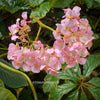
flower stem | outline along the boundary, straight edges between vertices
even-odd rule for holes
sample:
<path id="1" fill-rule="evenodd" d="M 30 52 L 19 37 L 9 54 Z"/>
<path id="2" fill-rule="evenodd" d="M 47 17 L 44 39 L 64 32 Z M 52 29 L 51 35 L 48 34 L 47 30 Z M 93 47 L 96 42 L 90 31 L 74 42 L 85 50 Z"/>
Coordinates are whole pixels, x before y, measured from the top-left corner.
<path id="1" fill-rule="evenodd" d="M 95 30 L 100 21 L 100 16 L 96 23 L 94 27 Z"/>
<path id="2" fill-rule="evenodd" d="M 0 55 L 0 59 L 1 58 L 7 55 L 7 53 L 4 53 Z"/>
<path id="3" fill-rule="evenodd" d="M 31 18 L 35 19 L 38 24 L 42 27 L 44 27 L 52 31 L 54 31 L 54 29 L 42 23 L 38 18 L 34 17 Z"/>
<path id="4" fill-rule="evenodd" d="M 9 50 L 6 48 L 0 48 L 0 50 Z"/>
<path id="5" fill-rule="evenodd" d="M 0 61 L 0 66 L 6 69 L 19 74 L 25 77 L 27 80 L 32 90 L 34 97 L 35 100 L 39 100 L 37 98 L 37 95 L 34 87 L 30 79 L 26 74 L 22 72 L 12 68 L 5 64 L 1 62 Z"/>
<path id="6" fill-rule="evenodd" d="M 42 28 L 40 25 L 36 38 L 35 37 L 35 41 L 37 41 L 40 34 L 40 32 Z"/>

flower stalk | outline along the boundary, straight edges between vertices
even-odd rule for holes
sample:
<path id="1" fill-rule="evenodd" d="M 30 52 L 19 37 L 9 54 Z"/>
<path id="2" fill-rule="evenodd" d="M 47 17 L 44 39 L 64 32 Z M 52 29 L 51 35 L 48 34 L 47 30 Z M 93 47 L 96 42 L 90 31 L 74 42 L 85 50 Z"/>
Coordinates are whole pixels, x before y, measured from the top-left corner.
<path id="1" fill-rule="evenodd" d="M 38 40 L 42 27 L 40 26 L 36 37 L 35 40 L 36 42 Z"/>
<path id="2" fill-rule="evenodd" d="M 0 55 L 0 59 L 1 58 L 7 55 L 7 53 L 4 53 Z"/>
<path id="3" fill-rule="evenodd" d="M 42 27 L 46 28 L 52 31 L 54 31 L 54 29 L 42 23 L 38 18 L 34 17 L 31 18 L 34 19 L 35 19 L 38 24 Z"/>

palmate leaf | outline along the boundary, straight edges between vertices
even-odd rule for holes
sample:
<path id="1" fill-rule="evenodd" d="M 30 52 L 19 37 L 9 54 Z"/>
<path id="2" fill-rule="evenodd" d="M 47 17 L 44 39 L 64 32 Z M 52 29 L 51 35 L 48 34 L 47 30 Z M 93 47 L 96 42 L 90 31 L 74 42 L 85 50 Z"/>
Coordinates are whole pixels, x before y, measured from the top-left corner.
<path id="1" fill-rule="evenodd" d="M 76 84 L 72 83 L 69 83 L 68 81 L 68 83 L 60 85 L 55 88 L 51 91 L 49 96 L 49 100 L 60 100 L 63 95 L 68 93 L 69 92 L 74 88 L 76 87 Z"/>
<path id="2" fill-rule="evenodd" d="M 87 98 L 84 91 L 82 91 L 81 95 L 81 99 L 79 100 L 87 100 Z"/>
<path id="3" fill-rule="evenodd" d="M 83 65 L 83 76 L 88 77 L 92 72 L 100 63 L 100 55 L 91 55 L 87 58 L 87 62 Z"/>
<path id="4" fill-rule="evenodd" d="M 15 96 L 7 89 L 2 87 L 0 87 L 0 100 L 17 100 Z"/>
<path id="5" fill-rule="evenodd" d="M 96 100 L 100 100 L 100 88 L 92 87 L 88 87 L 89 90 L 95 99 Z"/>
<path id="6" fill-rule="evenodd" d="M 75 91 L 71 93 L 68 97 L 69 98 L 64 99 L 67 100 L 78 100 L 78 94 L 79 94 L 78 90 L 75 90 Z"/>
<path id="7" fill-rule="evenodd" d="M 38 18 L 42 18 L 46 16 L 46 15 L 49 11 L 51 7 L 50 8 L 49 2 L 46 2 L 42 3 L 38 9 L 32 11 L 30 15 L 30 19 L 31 18 L 34 16 Z M 32 22 L 35 23 L 36 22 L 33 18 Z"/>
<path id="8" fill-rule="evenodd" d="M 59 78 L 55 76 L 50 75 L 46 75 L 45 79 L 44 77 L 43 91 L 45 92 L 49 92 L 53 89 L 57 87 L 57 85 L 59 82 Z"/>
<path id="9" fill-rule="evenodd" d="M 3 82 L 0 78 L 0 87 L 5 87 Z"/>
<path id="10" fill-rule="evenodd" d="M 27 80 L 26 80 L 24 76 L 23 78 L 23 76 L 13 72 L 6 69 L 1 66 L 0 67 L 0 80 L 1 78 L 3 82 L 9 87 L 13 88 L 17 88 L 25 86 L 28 86 Z M 10 67 L 14 68 L 13 67 L 13 66 L 7 62 L 1 59 L 0 58 L 0 62 L 2 62 Z"/>
<path id="11" fill-rule="evenodd" d="M 75 67 L 71 68 L 68 69 L 63 71 L 59 74 L 59 78 L 62 79 L 67 79 L 71 80 L 75 82 L 77 82 L 81 76 L 81 71 L 78 63 L 77 65 L 76 63 Z M 74 71 L 77 70 L 76 72 Z"/>
<path id="12" fill-rule="evenodd" d="M 92 79 L 88 82 L 90 83 L 96 86 L 96 87 L 100 87 L 100 78 L 98 77 L 96 77 Z"/>

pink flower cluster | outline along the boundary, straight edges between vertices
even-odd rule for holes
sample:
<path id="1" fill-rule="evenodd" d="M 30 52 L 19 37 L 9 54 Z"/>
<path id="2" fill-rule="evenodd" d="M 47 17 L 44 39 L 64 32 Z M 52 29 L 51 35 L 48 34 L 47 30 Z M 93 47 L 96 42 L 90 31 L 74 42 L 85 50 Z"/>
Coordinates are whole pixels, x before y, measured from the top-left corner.
<path id="1" fill-rule="evenodd" d="M 16 23 L 17 24 L 14 24 L 9 27 L 8 28 L 10 32 L 10 35 L 12 35 L 11 40 L 17 41 L 16 40 L 16 39 L 20 39 L 22 42 L 26 42 L 25 35 L 26 33 L 31 31 L 30 28 L 27 23 L 31 23 L 31 21 L 26 21 L 27 19 L 27 12 L 23 12 L 22 14 L 22 18 L 23 18 L 20 22 L 20 18 L 17 18 Z"/>
<path id="2" fill-rule="evenodd" d="M 12 60 L 12 62 L 13 66 L 17 69 L 22 68 L 26 71 L 31 71 L 35 73 L 39 73 L 41 70 L 45 70 L 48 73 L 54 75 L 58 75 L 58 74 L 57 70 L 59 70 L 61 69 L 61 65 L 59 59 L 59 57 L 58 59 L 59 55 L 58 56 L 57 58 L 56 54 L 57 52 L 53 50 L 55 49 L 49 48 L 51 49 L 47 48 L 44 48 L 43 44 L 39 41 L 34 41 L 34 49 L 30 49 L 26 47 L 22 47 L 20 48 L 19 46 L 12 43 L 9 45 L 8 52 L 8 57 L 7 55 L 8 60 Z"/>
<path id="3" fill-rule="evenodd" d="M 82 18 L 78 17 L 80 16 L 80 12 L 81 8 L 77 6 L 76 6 L 71 10 L 70 8 L 66 9 L 64 9 L 65 15 L 64 14 L 63 18 L 66 18 L 61 21 L 61 24 L 57 24 L 56 23 L 57 27 L 56 31 L 53 32 L 53 34 L 56 40 L 54 44 L 55 44 L 55 48 L 57 48 L 61 51 L 62 57 L 64 61 L 67 64 L 66 69 L 69 68 L 74 67 L 76 63 L 83 64 L 81 65 L 85 64 L 86 60 L 86 56 L 90 54 L 89 53 L 87 49 L 90 49 L 92 45 L 92 40 L 95 38 L 91 35 L 93 35 L 93 31 L 92 31 L 87 19 Z M 63 45 L 60 49 L 60 44 L 61 46 L 63 43 Z"/>
<path id="4" fill-rule="evenodd" d="M 17 43 L 16 45 L 12 43 L 9 45 L 8 52 L 8 56 L 7 56 L 9 60 L 12 60 L 12 63 L 15 68 L 18 69 L 22 67 L 25 71 L 31 71 L 35 73 L 39 73 L 41 70 L 45 70 L 48 74 L 57 75 L 58 75 L 59 71 L 61 68 L 61 64 L 62 64 L 66 63 L 67 65 L 65 69 L 67 69 L 75 66 L 77 62 L 78 63 L 83 65 L 84 63 L 85 65 L 87 55 L 89 55 L 88 49 L 90 49 L 92 45 L 92 40 L 95 38 L 91 35 L 93 35 L 93 33 L 87 19 L 80 18 L 80 12 L 81 8 L 77 6 L 76 6 L 71 10 L 69 7 L 68 9 L 64 9 L 65 15 L 62 17 L 64 18 L 61 22 L 61 24 L 55 24 L 57 25 L 57 29 L 53 32 L 53 34 L 56 40 L 55 41 L 52 48 L 48 46 L 44 47 L 44 45 L 40 42 L 42 41 L 33 41 L 31 46 L 29 47 L 25 46 L 27 47 L 19 46 Z M 20 21 L 21 25 L 19 23 L 19 19 L 18 18 L 16 24 L 10 26 L 9 29 L 12 35 L 12 40 L 16 40 L 17 38 L 21 40 L 22 43 L 23 41 L 23 39 L 26 40 L 24 39 L 26 38 L 21 38 L 22 36 L 24 37 L 25 33 L 29 32 L 30 30 L 29 26 L 26 24 L 32 22 L 30 21 L 26 21 L 27 17 L 27 13 L 23 11 L 22 16 L 23 20 L 21 22 Z M 23 42 L 27 42 L 28 41 L 26 41 Z M 20 34 L 18 35 L 15 34 Z M 31 47 L 32 46 L 34 47 Z"/>

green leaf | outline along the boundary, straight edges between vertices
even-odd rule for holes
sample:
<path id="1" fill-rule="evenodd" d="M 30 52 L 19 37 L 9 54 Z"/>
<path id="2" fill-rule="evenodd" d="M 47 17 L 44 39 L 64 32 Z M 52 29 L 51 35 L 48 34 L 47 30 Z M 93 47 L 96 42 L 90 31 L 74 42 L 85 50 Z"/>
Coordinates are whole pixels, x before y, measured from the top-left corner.
<path id="1" fill-rule="evenodd" d="M 55 0 L 57 1 L 52 3 L 54 3 L 53 6 L 53 7 L 58 8 L 62 8 L 67 7 L 75 0 Z"/>
<path id="2" fill-rule="evenodd" d="M 100 0 L 94 0 L 99 3 L 100 3 Z"/>
<path id="3" fill-rule="evenodd" d="M 95 9 L 100 10 L 100 3 L 98 2 L 94 2 L 93 9 Z"/>
<path id="4" fill-rule="evenodd" d="M 0 100 L 18 100 L 16 98 L 9 90 L 2 87 L 0 87 Z"/>
<path id="5" fill-rule="evenodd" d="M 62 65 L 62 70 L 65 70 L 65 67 L 68 65 L 65 63 L 63 64 Z"/>
<path id="6" fill-rule="evenodd" d="M 50 0 L 50 5 L 52 6 L 59 0 Z"/>
<path id="7" fill-rule="evenodd" d="M 3 6 L 7 6 L 13 8 L 17 2 L 19 0 L 0 0 L 0 5 Z"/>
<path id="8" fill-rule="evenodd" d="M 100 78 L 98 77 L 96 77 L 92 79 L 88 82 L 90 83 L 96 86 L 96 87 L 100 87 Z"/>
<path id="9" fill-rule="evenodd" d="M 41 4 L 44 0 L 28 0 L 28 3 L 34 6 L 37 6 Z"/>
<path id="10" fill-rule="evenodd" d="M 85 77 L 89 76 L 92 72 L 100 63 L 100 55 L 91 55 L 87 58 L 87 62 L 83 65 L 83 74 Z"/>
<path id="11" fill-rule="evenodd" d="M 21 4 L 17 4 L 17 6 L 14 7 L 13 9 L 10 9 L 10 12 L 13 13 L 17 12 L 18 10 L 27 10 L 31 8 L 27 5 L 22 3 Z M 21 5 L 22 4 L 22 5 Z"/>
<path id="12" fill-rule="evenodd" d="M 64 99 L 67 100 L 78 100 L 78 93 L 79 95 L 78 90 L 75 90 L 75 91 L 71 93 L 68 97 L 69 98 Z"/>
<path id="13" fill-rule="evenodd" d="M 2 37 L 2 33 L 0 31 L 0 39 Z"/>
<path id="14" fill-rule="evenodd" d="M 0 38 L 2 38 L 4 36 L 8 36 L 8 33 L 6 31 L 6 26 L 4 22 L 2 21 L 0 23 Z M 0 20 L 1 20 L 4 18 L 0 16 Z"/>
<path id="15" fill-rule="evenodd" d="M 100 88 L 90 87 L 88 87 L 89 90 L 95 99 L 96 100 L 100 100 Z"/>
<path id="16" fill-rule="evenodd" d="M 86 3 L 89 8 L 91 8 L 93 4 L 93 0 L 85 0 Z"/>
<path id="17" fill-rule="evenodd" d="M 26 80 L 24 76 L 23 78 L 23 76 L 16 73 L 3 68 L 4 67 L 0 66 L 0 80 L 1 78 L 3 82 L 9 87 L 13 88 L 17 88 L 25 86 L 28 86 L 27 80 Z M 1 59 L 0 58 L 0 62 L 2 62 L 10 67 L 14 68 L 13 67 L 13 66 L 7 62 Z"/>
<path id="18" fill-rule="evenodd" d="M 49 99 L 50 100 L 60 100 L 63 95 L 68 93 L 69 92 L 74 88 L 76 87 L 76 84 L 70 83 L 68 82 L 67 84 L 63 84 L 58 86 L 50 92 Z"/>
<path id="19" fill-rule="evenodd" d="M 1 9 L 8 11 L 12 13 L 14 13 L 19 10 L 22 9 L 23 10 L 31 8 L 27 5 L 25 0 L 0 0 L 0 5 L 2 8 Z"/>
<path id="20" fill-rule="evenodd" d="M 33 10 L 30 15 L 30 19 L 31 18 L 34 16 L 40 19 L 41 18 L 45 17 L 48 12 L 49 12 L 50 8 L 49 2 L 44 2 L 44 4 L 43 2 L 37 10 Z M 32 20 L 33 23 L 36 22 L 33 18 L 33 22 Z"/>
<path id="21" fill-rule="evenodd" d="M 48 92 L 57 87 L 57 85 L 59 82 L 59 81 L 58 77 L 50 75 L 46 75 L 45 80 L 44 78 L 43 90 L 44 92 Z"/>
<path id="22" fill-rule="evenodd" d="M 21 92 L 19 96 L 18 100 L 33 100 L 32 95 L 32 91 L 30 89 L 24 88 Z"/>
<path id="23" fill-rule="evenodd" d="M 87 100 L 87 98 L 83 90 L 81 94 L 81 99 L 79 100 Z"/>
<path id="24" fill-rule="evenodd" d="M 0 78 L 0 87 L 5 87 L 3 82 Z"/>
<path id="25" fill-rule="evenodd" d="M 59 74 L 59 78 L 62 79 L 67 79 L 71 80 L 75 82 L 77 82 L 81 76 L 81 71 L 78 63 L 77 65 L 76 63 L 75 67 L 71 68 L 68 69 L 63 71 Z M 77 72 L 74 71 L 77 70 Z"/>

